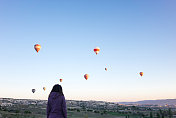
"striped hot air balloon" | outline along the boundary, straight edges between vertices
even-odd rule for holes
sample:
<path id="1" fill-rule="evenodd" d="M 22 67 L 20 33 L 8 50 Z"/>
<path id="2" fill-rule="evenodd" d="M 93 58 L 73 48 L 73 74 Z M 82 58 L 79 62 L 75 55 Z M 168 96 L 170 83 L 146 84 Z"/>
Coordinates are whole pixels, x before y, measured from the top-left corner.
<path id="1" fill-rule="evenodd" d="M 34 48 L 37 52 L 38 53 L 40 51 L 41 47 L 41 45 L 37 44 L 33 46 L 35 47 Z"/>
<path id="2" fill-rule="evenodd" d="M 94 49 L 94 51 L 96 54 L 97 55 L 99 53 L 100 49 L 101 48 L 97 47 Z"/>
<path id="3" fill-rule="evenodd" d="M 84 77 L 87 81 L 89 77 L 89 75 L 87 74 L 85 74 Z"/>
<path id="4" fill-rule="evenodd" d="M 143 76 L 143 72 L 141 72 L 139 73 L 141 77 Z"/>

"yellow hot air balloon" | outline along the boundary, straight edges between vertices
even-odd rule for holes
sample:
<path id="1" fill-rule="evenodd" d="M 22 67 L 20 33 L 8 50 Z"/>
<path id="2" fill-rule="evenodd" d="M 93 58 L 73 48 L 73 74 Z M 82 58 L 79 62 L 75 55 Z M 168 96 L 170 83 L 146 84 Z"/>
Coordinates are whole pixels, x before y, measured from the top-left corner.
<path id="1" fill-rule="evenodd" d="M 37 44 L 33 46 L 35 47 L 34 48 L 37 52 L 38 53 L 40 51 L 41 47 L 41 45 Z"/>

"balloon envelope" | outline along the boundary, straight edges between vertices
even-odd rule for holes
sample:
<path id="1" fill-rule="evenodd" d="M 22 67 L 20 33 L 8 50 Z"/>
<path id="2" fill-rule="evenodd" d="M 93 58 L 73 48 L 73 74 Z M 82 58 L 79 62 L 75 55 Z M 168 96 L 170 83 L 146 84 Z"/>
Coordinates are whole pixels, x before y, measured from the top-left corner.
<path id="1" fill-rule="evenodd" d="M 84 77 L 86 80 L 90 77 L 89 76 L 88 74 L 85 74 Z"/>
<path id="2" fill-rule="evenodd" d="M 141 77 L 143 76 L 143 72 L 141 72 L 139 73 Z"/>
<path id="3" fill-rule="evenodd" d="M 64 81 L 62 80 L 64 79 L 60 79 L 60 82 Z"/>
<path id="4" fill-rule="evenodd" d="M 44 92 L 46 89 L 46 87 L 43 87 Z"/>
<path id="5" fill-rule="evenodd" d="M 94 49 L 94 51 L 96 54 L 97 55 L 99 53 L 100 49 L 101 48 L 97 47 Z"/>
<path id="6" fill-rule="evenodd" d="M 36 90 L 34 89 L 32 89 L 32 91 L 34 94 Z"/>
<path id="7" fill-rule="evenodd" d="M 37 52 L 38 53 L 40 51 L 41 47 L 41 45 L 37 44 L 33 46 L 35 47 L 34 48 Z"/>

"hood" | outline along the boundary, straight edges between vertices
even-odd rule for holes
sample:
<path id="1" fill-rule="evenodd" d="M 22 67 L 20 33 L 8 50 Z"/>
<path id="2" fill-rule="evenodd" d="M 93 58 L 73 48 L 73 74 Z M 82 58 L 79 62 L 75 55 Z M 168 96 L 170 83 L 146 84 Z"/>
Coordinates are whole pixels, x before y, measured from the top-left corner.
<path id="1" fill-rule="evenodd" d="M 57 92 L 51 92 L 49 97 L 53 99 L 58 98 L 59 96 L 63 96 L 59 93 Z"/>

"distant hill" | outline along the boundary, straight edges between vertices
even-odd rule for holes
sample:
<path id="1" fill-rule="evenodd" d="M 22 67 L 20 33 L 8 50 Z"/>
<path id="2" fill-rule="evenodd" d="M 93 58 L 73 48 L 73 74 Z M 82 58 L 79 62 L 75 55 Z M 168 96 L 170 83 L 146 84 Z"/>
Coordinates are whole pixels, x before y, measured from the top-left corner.
<path id="1" fill-rule="evenodd" d="M 159 100 L 146 100 L 134 102 L 119 102 L 119 104 L 127 104 L 125 105 L 130 104 L 138 104 L 142 105 L 143 104 L 147 104 L 160 105 L 162 106 L 167 104 L 168 105 L 176 105 L 176 99 L 163 99 Z"/>

